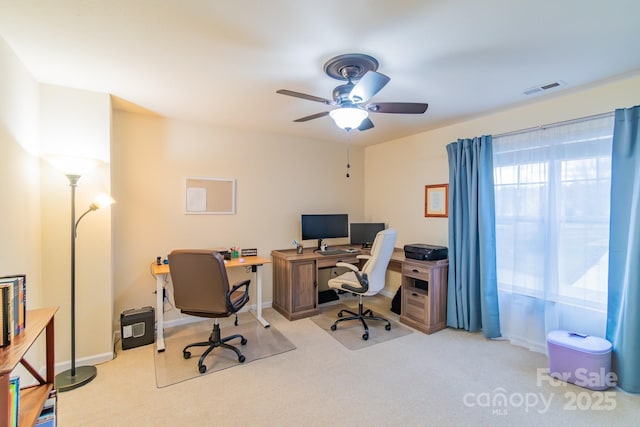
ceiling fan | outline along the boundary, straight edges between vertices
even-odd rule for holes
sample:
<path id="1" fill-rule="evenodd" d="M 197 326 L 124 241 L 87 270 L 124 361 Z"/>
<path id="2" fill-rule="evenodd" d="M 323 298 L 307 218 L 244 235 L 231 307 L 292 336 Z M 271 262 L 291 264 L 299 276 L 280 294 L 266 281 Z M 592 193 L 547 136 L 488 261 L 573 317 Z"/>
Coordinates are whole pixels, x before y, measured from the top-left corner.
<path id="1" fill-rule="evenodd" d="M 310 115 L 294 120 L 294 122 L 303 122 L 330 115 L 339 127 L 347 130 L 356 129 L 363 131 L 375 127 L 369 118 L 367 113 L 422 114 L 427 110 L 429 104 L 423 103 L 395 102 L 370 102 L 371 98 L 375 95 L 390 81 L 389 77 L 376 71 L 379 65 L 376 59 L 368 55 L 352 53 L 336 56 L 325 63 L 324 70 L 329 77 L 348 82 L 334 88 L 332 96 L 333 100 L 284 89 L 277 90 L 276 93 L 291 96 L 321 103 L 339 108 Z"/>

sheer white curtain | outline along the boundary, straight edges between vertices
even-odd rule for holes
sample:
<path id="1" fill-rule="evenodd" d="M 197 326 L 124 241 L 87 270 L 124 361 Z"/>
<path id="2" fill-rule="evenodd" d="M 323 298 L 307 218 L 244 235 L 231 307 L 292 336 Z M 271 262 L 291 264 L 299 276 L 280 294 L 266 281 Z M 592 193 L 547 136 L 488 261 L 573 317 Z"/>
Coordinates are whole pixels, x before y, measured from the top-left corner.
<path id="1" fill-rule="evenodd" d="M 496 249 L 499 305 L 502 335 L 513 343 L 546 353 L 546 335 L 550 330 L 563 329 L 604 337 L 606 324 L 610 188 L 613 114 L 494 137 L 493 149 L 496 213 Z"/>

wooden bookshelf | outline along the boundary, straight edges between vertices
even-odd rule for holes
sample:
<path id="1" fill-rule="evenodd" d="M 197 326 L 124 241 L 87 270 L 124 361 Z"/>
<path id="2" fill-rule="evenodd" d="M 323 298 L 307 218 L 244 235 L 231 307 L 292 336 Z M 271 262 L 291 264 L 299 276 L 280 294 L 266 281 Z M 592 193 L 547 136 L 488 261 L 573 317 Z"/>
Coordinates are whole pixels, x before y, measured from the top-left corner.
<path id="1" fill-rule="evenodd" d="M 54 366 L 54 316 L 58 309 L 57 307 L 27 310 L 26 326 L 25 330 L 15 337 L 9 346 L 0 348 L 0 415 L 0 427 L 10 427 L 9 404 L 10 400 L 9 391 L 9 380 L 12 372 L 20 362 L 40 384 L 20 389 L 19 410 L 19 427 L 34 425 L 50 392 L 53 388 L 55 379 Z M 46 341 L 46 377 L 42 378 L 38 373 L 23 357 L 43 331 L 45 331 Z"/>

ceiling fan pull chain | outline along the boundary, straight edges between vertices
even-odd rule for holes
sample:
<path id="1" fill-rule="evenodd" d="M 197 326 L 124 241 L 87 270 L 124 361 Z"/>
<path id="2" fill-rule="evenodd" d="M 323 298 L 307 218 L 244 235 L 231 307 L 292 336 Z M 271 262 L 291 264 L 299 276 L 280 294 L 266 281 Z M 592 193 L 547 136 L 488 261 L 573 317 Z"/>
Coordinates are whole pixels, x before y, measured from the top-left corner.
<path id="1" fill-rule="evenodd" d="M 348 129 L 347 132 L 347 162 L 346 166 L 347 168 L 346 177 L 349 178 L 350 176 L 349 172 L 350 166 L 350 133 Z"/>

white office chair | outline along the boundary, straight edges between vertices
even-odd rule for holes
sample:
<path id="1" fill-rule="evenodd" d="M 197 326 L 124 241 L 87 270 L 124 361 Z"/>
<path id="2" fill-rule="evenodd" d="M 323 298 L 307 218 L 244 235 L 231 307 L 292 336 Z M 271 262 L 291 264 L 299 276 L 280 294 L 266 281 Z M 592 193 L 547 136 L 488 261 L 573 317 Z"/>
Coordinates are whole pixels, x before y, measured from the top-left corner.
<path id="1" fill-rule="evenodd" d="M 335 331 L 339 322 L 359 319 L 364 327 L 363 341 L 369 339 L 369 330 L 365 320 L 378 320 L 387 322 L 385 328 L 388 332 L 392 328 L 389 320 L 374 315 L 370 308 L 363 312 L 363 297 L 375 295 L 384 288 L 387 267 L 393 252 L 397 234 L 396 229 L 387 229 L 377 233 L 369 255 L 358 255 L 358 258 L 367 260 L 362 269 L 347 263 L 337 263 L 336 267 L 345 267 L 352 270 L 328 281 L 328 287 L 357 294 L 359 298 L 358 313 L 343 309 L 338 314 L 339 319 L 332 324 L 331 330 Z M 349 313 L 350 317 L 343 317 L 344 313 Z"/>

